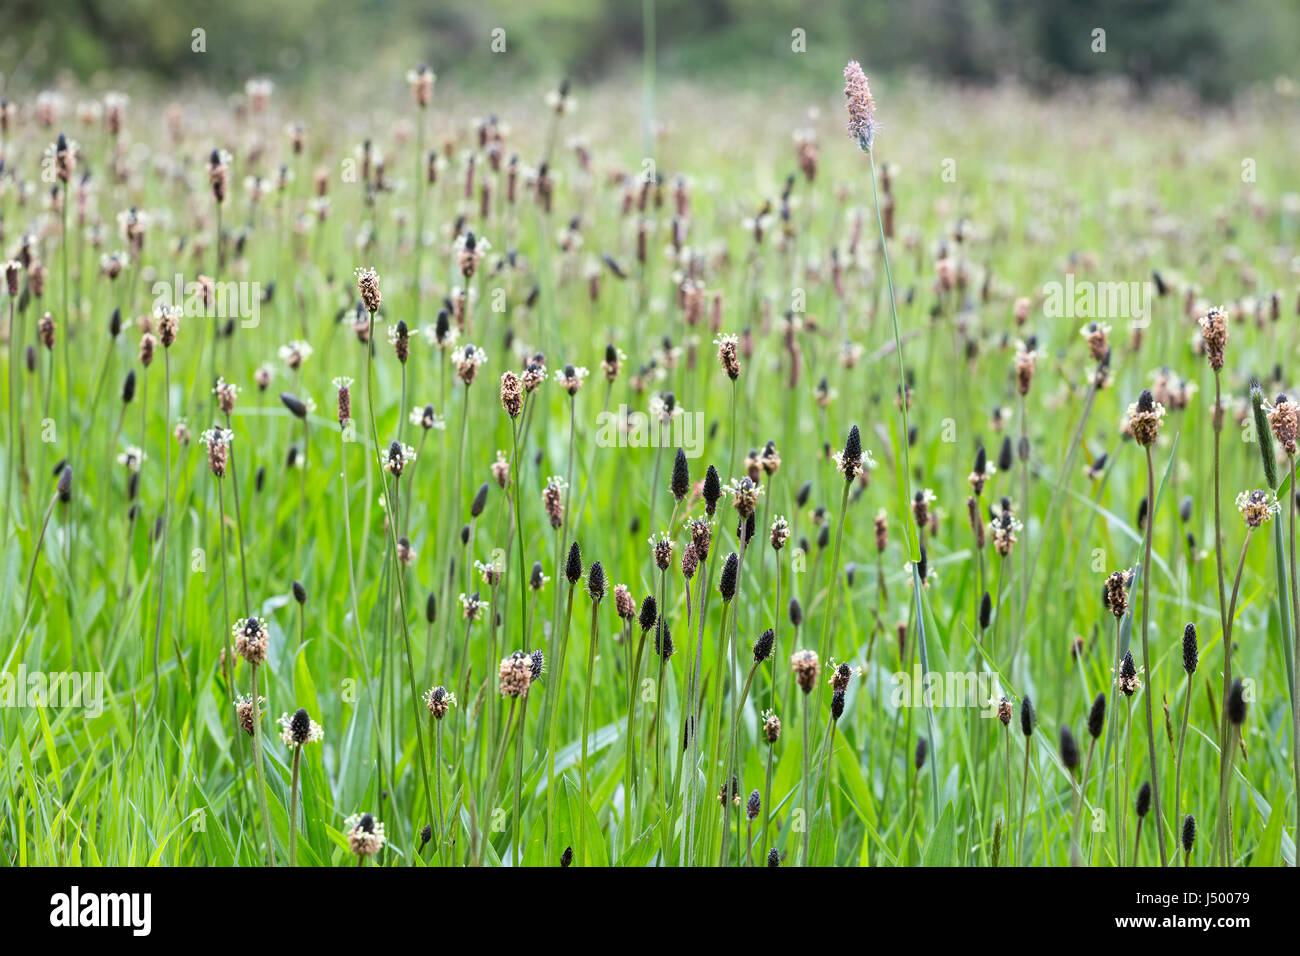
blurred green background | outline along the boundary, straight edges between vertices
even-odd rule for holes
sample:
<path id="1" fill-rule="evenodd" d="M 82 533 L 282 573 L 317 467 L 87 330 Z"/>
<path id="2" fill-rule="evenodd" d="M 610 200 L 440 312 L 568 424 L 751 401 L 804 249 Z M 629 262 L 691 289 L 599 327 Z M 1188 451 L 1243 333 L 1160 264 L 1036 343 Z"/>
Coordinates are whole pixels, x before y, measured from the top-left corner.
<path id="1" fill-rule="evenodd" d="M 654 0 L 657 70 L 662 77 L 745 84 L 818 82 L 854 55 L 874 72 L 922 70 L 936 77 L 983 83 L 1013 74 L 1036 89 L 1050 89 L 1074 75 L 1122 73 L 1142 88 L 1167 80 L 1182 80 L 1207 99 L 1223 99 L 1255 82 L 1268 82 L 1293 70 L 1300 39 L 1300 3 L 1293 0 L 893 0 Z M 330 84 L 357 72 L 423 60 L 464 88 L 561 72 L 587 83 L 624 69 L 639 68 L 646 5 L 638 0 L 441 0 L 426 4 L 388 0 L 229 0 L 177 3 L 170 0 L 6 0 L 6 29 L 0 43 L 0 68 L 10 86 L 41 84 L 68 72 L 86 81 L 130 70 L 163 80 L 227 85 L 259 73 L 298 87 Z M 493 28 L 505 29 L 506 55 L 490 53 Z M 206 54 L 191 52 L 193 29 L 206 30 Z M 806 30 L 806 53 L 792 54 L 792 30 Z M 1106 53 L 1093 53 L 1092 30 L 1106 29 Z"/>

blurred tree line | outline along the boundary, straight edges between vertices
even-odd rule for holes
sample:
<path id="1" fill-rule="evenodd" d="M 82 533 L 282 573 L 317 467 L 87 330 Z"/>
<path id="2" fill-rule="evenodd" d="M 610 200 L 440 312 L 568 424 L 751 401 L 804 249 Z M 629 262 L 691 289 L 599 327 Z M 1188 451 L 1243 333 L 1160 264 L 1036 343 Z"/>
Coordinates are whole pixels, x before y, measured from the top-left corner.
<path id="1" fill-rule="evenodd" d="M 1291 69 L 1300 43 L 1300 2 L 1289 0 L 810 0 L 536 0 L 504 2 L 441 0 L 427 5 L 399 0 L 193 0 L 6 0 L 8 26 L 0 43 L 0 71 L 9 86 L 41 84 L 65 69 L 83 78 L 106 72 L 139 71 L 162 79 L 233 85 L 250 75 L 265 74 L 303 85 L 336 83 L 345 75 L 423 60 L 465 86 L 548 73 L 589 81 L 642 58 L 645 4 L 653 5 L 659 75 L 740 82 L 825 83 L 826 74 L 854 55 L 873 72 L 914 69 L 965 82 L 987 82 L 1010 74 L 1044 90 L 1073 75 L 1124 74 L 1141 86 L 1172 79 L 1183 80 L 1208 98 L 1222 98 L 1250 83 L 1269 80 Z M 491 53 L 492 30 L 505 29 L 506 54 Z M 1096 51 L 1098 28 L 1104 30 L 1105 52 Z M 796 53 L 797 30 L 804 31 L 804 51 Z"/>

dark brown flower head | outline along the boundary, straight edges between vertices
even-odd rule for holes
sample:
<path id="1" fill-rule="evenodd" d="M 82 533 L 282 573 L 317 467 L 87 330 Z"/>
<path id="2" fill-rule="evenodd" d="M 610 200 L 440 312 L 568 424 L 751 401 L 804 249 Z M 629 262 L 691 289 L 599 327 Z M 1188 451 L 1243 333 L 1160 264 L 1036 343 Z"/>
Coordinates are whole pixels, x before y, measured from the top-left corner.
<path id="1" fill-rule="evenodd" d="M 604 570 L 600 561 L 595 561 L 588 567 L 587 580 L 587 587 L 588 593 L 593 602 L 599 602 L 605 597 L 607 586 Z"/>
<path id="2" fill-rule="evenodd" d="M 757 818 L 761 811 L 761 798 L 760 793 L 757 789 L 753 789 L 747 799 L 746 812 L 747 819 L 751 822 Z"/>
<path id="3" fill-rule="evenodd" d="M 1001 697 L 997 704 L 997 716 L 999 720 L 1004 726 L 1008 727 L 1013 715 L 1013 708 L 1009 699 L 1005 697 Z"/>
<path id="4" fill-rule="evenodd" d="M 1212 370 L 1216 372 L 1221 371 L 1224 365 L 1226 344 L 1228 336 L 1228 314 L 1221 308 L 1214 308 L 1198 320 L 1200 325 L 1203 348 Z"/>
<path id="5" fill-rule="evenodd" d="M 251 738 L 255 732 L 256 723 L 259 722 L 264 712 L 260 705 L 265 702 L 265 698 L 259 696 L 255 703 L 250 695 L 242 695 L 235 702 L 238 720 L 241 728 Z"/>
<path id="6" fill-rule="evenodd" d="M 693 543 L 688 542 L 683 549 L 682 556 L 680 560 L 680 569 L 684 577 L 688 582 L 692 579 L 698 568 L 699 561 L 696 550 Z"/>
<path id="7" fill-rule="evenodd" d="M 1106 697 L 1104 693 L 1098 693 L 1091 707 L 1088 718 L 1088 732 L 1095 739 L 1099 738 L 1104 726 L 1106 703 Z"/>
<path id="8" fill-rule="evenodd" d="M 1032 735 L 1036 721 L 1036 715 L 1030 697 L 1026 694 L 1022 699 L 1020 711 L 1020 722 L 1022 734 L 1027 738 Z"/>
<path id="9" fill-rule="evenodd" d="M 1183 663 L 1185 671 L 1188 675 L 1194 674 L 1198 665 L 1198 645 L 1196 629 L 1194 623 L 1189 622 L 1185 627 L 1182 641 Z"/>
<path id="10" fill-rule="evenodd" d="M 684 450 L 680 447 L 676 450 L 670 486 L 671 492 L 678 502 L 684 501 L 690 490 L 690 484 L 688 464 Z"/>
<path id="11" fill-rule="evenodd" d="M 629 620 L 636 616 L 636 605 L 629 589 L 625 584 L 617 584 L 614 589 L 614 605 L 617 616 L 624 620 Z"/>
<path id="12" fill-rule="evenodd" d="M 769 539 L 771 545 L 774 550 L 779 551 L 784 548 L 790 537 L 790 529 L 787 520 L 782 516 L 778 515 L 774 520 L 770 529 Z"/>
<path id="13" fill-rule="evenodd" d="M 805 649 L 796 651 L 791 657 L 790 662 L 797 682 L 801 690 L 806 694 L 810 693 L 815 687 L 820 668 L 818 654 L 814 651 Z"/>
<path id="14" fill-rule="evenodd" d="M 734 551 L 727 555 L 720 577 L 718 588 L 720 594 L 724 602 L 728 602 L 734 598 L 736 591 L 739 568 L 738 556 Z"/>
<path id="15" fill-rule="evenodd" d="M 712 517 L 715 513 L 717 504 L 722 495 L 722 487 L 719 475 L 713 464 L 708 466 L 702 489 L 702 496 L 706 504 L 706 512 L 708 517 Z"/>
<path id="16" fill-rule="evenodd" d="M 564 518 L 564 491 L 568 486 L 564 479 L 557 476 L 552 476 L 548 479 L 542 494 L 544 510 L 553 529 L 558 529 L 562 526 Z"/>
<path id="17" fill-rule="evenodd" d="M 775 633 L 773 629 L 769 628 L 763 632 L 763 633 L 755 644 L 753 650 L 753 655 L 755 663 L 761 663 L 771 656 L 775 645 Z"/>
<path id="18" fill-rule="evenodd" d="M 1150 390 L 1144 389 L 1140 394 L 1137 402 L 1129 406 L 1128 413 L 1127 430 L 1140 446 L 1147 447 L 1153 445 L 1158 437 L 1161 423 L 1165 413 L 1164 406 L 1156 402 Z"/>
<path id="19" fill-rule="evenodd" d="M 1068 771 L 1073 771 L 1077 768 L 1080 756 L 1077 743 L 1069 727 L 1063 724 L 1060 729 L 1059 740 L 1059 751 L 1062 762 Z"/>
<path id="20" fill-rule="evenodd" d="M 762 730 L 764 738 L 769 744 L 773 744 L 779 739 L 781 731 L 781 723 L 779 718 L 773 710 L 767 710 L 762 715 L 763 721 Z"/>
<path id="21" fill-rule="evenodd" d="M 691 545 L 697 559 L 702 562 L 707 560 L 711 544 L 712 528 L 708 521 L 702 518 L 696 518 L 691 521 L 688 526 L 691 539 Z"/>
<path id="22" fill-rule="evenodd" d="M 503 408 L 512 420 L 517 419 L 522 411 L 523 403 L 523 391 L 520 379 L 513 371 L 507 370 L 502 374 L 500 382 L 500 400 Z"/>
<path id="23" fill-rule="evenodd" d="M 1128 592 L 1134 577 L 1134 572 L 1130 569 L 1113 572 L 1106 579 L 1103 595 L 1104 605 L 1116 619 L 1122 618 L 1127 613 L 1129 606 L 1129 597 Z"/>
<path id="24" fill-rule="evenodd" d="M 1140 675 L 1141 671 L 1136 667 L 1131 650 L 1125 652 L 1121 661 L 1119 673 L 1116 683 L 1122 693 L 1128 697 L 1132 697 L 1142 686 Z"/>
<path id="25" fill-rule="evenodd" d="M 382 302 L 382 295 L 379 283 L 379 276 L 373 268 L 358 268 L 355 273 L 358 291 L 365 309 L 373 316 L 378 310 Z"/>
<path id="26" fill-rule="evenodd" d="M 424 696 L 424 700 L 431 715 L 438 720 L 443 719 L 451 708 L 457 704 L 456 696 L 441 685 L 429 689 Z"/>
<path id="27" fill-rule="evenodd" d="M 1228 718 L 1231 723 L 1239 727 L 1244 723 L 1247 715 L 1247 703 L 1242 678 L 1236 678 L 1231 686 L 1226 703 L 1226 709 Z"/>
<path id="28" fill-rule="evenodd" d="M 844 69 L 846 107 L 848 114 L 847 130 L 851 139 L 855 141 L 863 152 L 870 152 L 873 147 L 875 135 L 878 127 L 875 117 L 875 106 L 867 78 L 858 61 L 850 60 Z"/>
<path id="29" fill-rule="evenodd" d="M 1196 832 L 1196 824 L 1195 817 L 1191 814 L 1187 814 L 1184 819 L 1181 831 L 1181 844 L 1185 854 L 1190 855 L 1194 845 Z"/>
<path id="30" fill-rule="evenodd" d="M 1140 788 L 1136 797 L 1135 806 L 1136 815 L 1140 819 L 1145 817 L 1150 810 L 1152 793 L 1152 789 L 1149 782 L 1144 782 Z"/>

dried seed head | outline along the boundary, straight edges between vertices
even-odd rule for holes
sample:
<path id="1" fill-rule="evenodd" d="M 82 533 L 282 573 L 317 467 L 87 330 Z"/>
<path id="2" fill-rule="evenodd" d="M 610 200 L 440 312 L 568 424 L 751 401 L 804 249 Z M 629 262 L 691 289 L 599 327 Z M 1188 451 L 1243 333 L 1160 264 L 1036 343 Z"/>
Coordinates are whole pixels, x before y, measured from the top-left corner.
<path id="1" fill-rule="evenodd" d="M 382 294 L 380 290 L 379 276 L 373 268 L 358 268 L 355 272 L 357 287 L 364 307 L 372 316 L 377 312 L 382 302 Z"/>
<path id="2" fill-rule="evenodd" d="M 740 368 L 738 356 L 738 337 L 732 334 L 724 334 L 714 338 L 714 343 L 718 348 L 717 353 L 719 361 L 728 377 L 733 382 L 739 378 Z"/>
<path id="3" fill-rule="evenodd" d="M 800 689 L 806 694 L 810 693 L 815 686 L 820 669 L 818 654 L 811 650 L 797 650 L 790 658 L 791 666 Z"/>
<path id="4" fill-rule="evenodd" d="M 683 550 L 680 562 L 680 569 L 684 577 L 688 582 L 692 579 L 698 568 L 699 561 L 696 550 L 693 543 L 688 542 Z"/>
<path id="5" fill-rule="evenodd" d="M 1128 591 L 1133 579 L 1134 572 L 1130 569 L 1113 572 L 1106 579 L 1103 595 L 1104 605 L 1116 619 L 1120 619 L 1127 613 L 1129 606 L 1129 600 Z"/>
<path id="6" fill-rule="evenodd" d="M 848 114 L 847 131 L 851 139 L 855 141 L 863 152 L 870 152 L 873 147 L 875 134 L 878 128 L 874 112 L 875 106 L 867 78 L 858 61 L 850 60 L 844 69 L 846 107 Z"/>
<path id="7" fill-rule="evenodd" d="M 337 417 L 341 427 L 346 428 L 351 418 L 351 397 L 350 390 L 353 380 L 347 377 L 338 377 L 332 380 L 337 392 Z"/>
<path id="8" fill-rule="evenodd" d="M 1228 334 L 1228 315 L 1222 308 L 1214 308 L 1198 320 L 1201 330 L 1201 337 L 1204 350 L 1212 370 L 1218 372 L 1223 368 L 1225 351 Z"/>
<path id="9" fill-rule="evenodd" d="M 1198 644 L 1197 635 L 1194 623 L 1189 622 L 1185 627 L 1182 640 L 1183 664 L 1185 671 L 1189 676 L 1196 672 L 1198 664 Z"/>
<path id="10" fill-rule="evenodd" d="M 235 702 L 238 720 L 241 728 L 250 737 L 254 735 L 256 728 L 256 722 L 260 721 L 263 712 L 260 705 L 265 702 L 265 698 L 260 696 L 256 699 L 256 705 L 250 695 L 242 695 Z"/>
<path id="11" fill-rule="evenodd" d="M 770 744 L 776 743 L 780 736 L 781 730 L 781 723 L 779 718 L 774 711 L 769 709 L 762 714 L 763 723 L 762 728 L 764 739 Z"/>
<path id="12" fill-rule="evenodd" d="M 1092 704 L 1088 718 L 1088 732 L 1095 739 L 1099 738 L 1104 726 L 1105 718 L 1106 698 L 1104 693 L 1099 693 Z"/>
<path id="13" fill-rule="evenodd" d="M 771 525 L 769 538 L 771 546 L 774 550 L 779 551 L 785 546 L 789 539 L 790 535 L 790 529 L 787 520 L 782 516 L 778 515 Z"/>
<path id="14" fill-rule="evenodd" d="M 504 697 L 518 697 L 527 695 L 532 679 L 532 657 L 523 651 L 516 651 L 500 662 L 498 674 L 500 694 Z"/>
<path id="15" fill-rule="evenodd" d="M 667 570 L 671 563 L 674 542 L 669 536 L 667 532 L 663 532 L 652 536 L 648 539 L 651 546 L 654 559 L 657 568 L 662 571 Z"/>
<path id="16" fill-rule="evenodd" d="M 567 482 L 557 476 L 552 476 L 547 479 L 547 483 L 542 494 L 544 509 L 552 528 L 559 529 L 563 523 L 565 511 L 563 501 L 563 492 L 568 487 Z"/>
<path id="17" fill-rule="evenodd" d="M 691 546 L 698 561 L 702 562 L 707 560 L 711 545 L 712 527 L 706 519 L 696 518 L 690 523 L 689 528 L 691 539 Z"/>
<path id="18" fill-rule="evenodd" d="M 624 620 L 629 620 L 636 616 L 637 611 L 635 602 L 628 587 L 624 584 L 617 584 L 613 590 L 614 604 L 617 616 Z"/>
<path id="19" fill-rule="evenodd" d="M 513 371 L 507 370 L 502 374 L 500 382 L 500 400 L 503 408 L 512 420 L 517 419 L 522 411 L 523 403 L 523 389 L 519 378 Z"/>

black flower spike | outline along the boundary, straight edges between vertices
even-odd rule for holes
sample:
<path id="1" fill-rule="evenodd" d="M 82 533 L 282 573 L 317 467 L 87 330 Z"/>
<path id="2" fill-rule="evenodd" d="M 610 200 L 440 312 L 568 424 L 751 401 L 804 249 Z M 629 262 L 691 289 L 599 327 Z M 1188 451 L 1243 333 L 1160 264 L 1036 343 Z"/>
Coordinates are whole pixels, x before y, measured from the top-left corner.
<path id="1" fill-rule="evenodd" d="M 543 571 L 543 567 L 540 561 L 535 561 L 532 568 L 530 576 L 530 585 L 534 590 L 538 590 L 543 586 L 545 577 Z"/>
<path id="2" fill-rule="evenodd" d="M 540 679 L 543 673 L 545 665 L 545 658 L 544 653 L 541 649 L 537 649 L 531 652 L 530 659 L 530 666 L 531 680 L 536 681 Z"/>
<path id="3" fill-rule="evenodd" d="M 641 605 L 639 615 L 639 626 L 643 632 L 649 632 L 654 626 L 657 619 L 657 603 L 654 595 L 647 595 L 644 599 Z"/>
<path id="4" fill-rule="evenodd" d="M 731 552 L 725 560 L 719 583 L 719 591 L 724 601 L 730 601 L 735 597 L 739 567 L 738 557 L 735 552 Z"/>
<path id="5" fill-rule="evenodd" d="M 1136 669 L 1131 650 L 1127 650 L 1121 662 L 1120 671 L 1120 678 L 1126 681 L 1132 681 L 1136 676 Z"/>
<path id="6" fill-rule="evenodd" d="M 1149 782 L 1144 782 L 1138 792 L 1135 805 L 1136 813 L 1139 818 L 1143 818 L 1149 812 L 1151 801 L 1152 790 Z"/>
<path id="7" fill-rule="evenodd" d="M 110 318 L 109 329 L 111 337 L 115 339 L 120 335 L 122 328 L 122 317 L 120 307 L 115 307 Z"/>
<path id="8" fill-rule="evenodd" d="M 831 706 L 831 712 L 832 720 L 837 722 L 843 714 L 845 706 L 845 691 L 835 691 L 832 697 Z"/>
<path id="9" fill-rule="evenodd" d="M 979 624 L 981 631 L 987 630 L 991 622 L 992 606 L 991 595 L 985 590 L 981 600 L 979 612 Z"/>
<path id="10" fill-rule="evenodd" d="M 307 592 L 305 587 L 301 581 L 295 580 L 292 583 L 292 591 L 294 598 L 300 605 L 305 604 L 307 597 Z"/>
<path id="11" fill-rule="evenodd" d="M 1185 626 L 1182 643 L 1183 653 L 1183 666 L 1188 675 L 1194 674 L 1198 665 L 1198 644 L 1195 624 L 1190 622 Z"/>
<path id="12" fill-rule="evenodd" d="M 1064 725 L 1060 728 L 1059 747 L 1060 755 L 1063 763 L 1069 771 L 1073 771 L 1077 768 L 1079 761 L 1079 752 L 1077 743 L 1069 727 Z"/>
<path id="13" fill-rule="evenodd" d="M 1149 389 L 1143 389 L 1139 395 L 1136 407 L 1138 412 L 1154 412 L 1154 399 L 1152 393 Z"/>
<path id="14" fill-rule="evenodd" d="M 1192 516 L 1194 502 L 1192 495 L 1186 495 L 1180 502 L 1178 511 L 1181 522 L 1185 524 L 1189 522 Z"/>
<path id="15" fill-rule="evenodd" d="M 296 417 L 301 420 L 306 418 L 307 412 L 307 407 L 300 399 L 288 393 L 281 393 L 280 398 L 283 405 Z"/>
<path id="16" fill-rule="evenodd" d="M 136 374 L 134 368 L 130 368 L 127 373 L 123 385 L 121 393 L 121 398 L 124 405 L 128 404 L 133 400 L 136 389 Z"/>
<path id="17" fill-rule="evenodd" d="M 1226 707 L 1229 720 L 1235 725 L 1239 727 L 1244 723 L 1247 713 L 1247 703 L 1245 699 L 1243 681 L 1237 677 L 1230 688 Z"/>
<path id="18" fill-rule="evenodd" d="M 656 627 L 654 651 L 656 655 L 662 657 L 665 661 L 669 659 L 675 651 L 670 629 L 664 619 L 660 618 Z"/>
<path id="19" fill-rule="evenodd" d="M 1020 710 L 1020 722 L 1022 733 L 1027 738 L 1031 736 L 1033 732 L 1036 719 L 1035 713 L 1031 699 L 1027 694 L 1022 699 Z"/>
<path id="20" fill-rule="evenodd" d="M 437 615 L 437 596 L 435 592 L 431 591 L 428 596 L 426 601 L 425 612 L 426 622 L 430 624 L 435 623 Z"/>
<path id="21" fill-rule="evenodd" d="M 774 847 L 769 850 L 767 858 L 767 867 L 772 868 L 778 868 L 780 865 L 780 855 L 775 847 Z"/>
<path id="22" fill-rule="evenodd" d="M 1194 846 L 1196 831 L 1196 823 L 1195 818 L 1192 814 L 1188 814 L 1184 819 L 1182 827 L 1181 838 L 1182 846 L 1185 854 L 1190 854 Z"/>
<path id="23" fill-rule="evenodd" d="M 290 720 L 289 729 L 290 735 L 294 742 L 298 744 L 306 743 L 309 737 L 311 721 L 306 710 L 301 708 L 295 712 Z"/>
<path id="24" fill-rule="evenodd" d="M 916 746 L 914 756 L 914 767 L 919 772 L 924 766 L 928 752 L 928 740 L 924 737 L 919 737 Z"/>
<path id="25" fill-rule="evenodd" d="M 560 862 L 562 867 L 570 867 L 573 861 L 573 851 L 571 845 L 565 848 L 562 854 Z"/>
<path id="26" fill-rule="evenodd" d="M 489 483 L 485 481 L 479 488 L 472 501 L 470 511 L 471 517 L 476 518 L 482 514 L 486 506 L 487 499 L 489 488 Z"/>
<path id="27" fill-rule="evenodd" d="M 760 793 L 756 788 L 748 795 L 746 813 L 747 819 L 751 821 L 757 818 L 761 810 L 761 798 Z"/>
<path id="28" fill-rule="evenodd" d="M 1003 439 L 999 454 L 997 465 L 999 471 L 1006 472 L 1010 470 L 1014 464 L 1013 447 L 1009 435 Z"/>
<path id="29" fill-rule="evenodd" d="M 1089 733 L 1094 740 L 1099 738 L 1104 727 L 1106 704 L 1106 697 L 1104 693 L 1099 693 L 1093 703 L 1088 716 L 1088 727 Z"/>
<path id="30" fill-rule="evenodd" d="M 680 502 L 685 499 L 690 489 L 690 482 L 687 458 L 683 449 L 679 447 L 676 452 L 673 469 L 670 488 L 676 500 Z"/>
<path id="31" fill-rule="evenodd" d="M 796 597 L 792 597 L 789 602 L 788 609 L 788 616 L 791 623 L 794 627 L 798 628 L 801 624 L 803 620 L 803 612 L 802 605 Z"/>
<path id="32" fill-rule="evenodd" d="M 984 446 L 981 443 L 977 448 L 974 462 L 973 473 L 979 475 L 984 475 L 987 470 L 987 454 Z"/>
<path id="33" fill-rule="evenodd" d="M 775 633 L 773 629 L 769 628 L 763 632 L 763 633 L 755 644 L 753 650 L 753 655 L 755 663 L 761 663 L 767 659 L 773 652 L 775 640 Z"/>
<path id="34" fill-rule="evenodd" d="M 462 545 L 467 545 L 470 537 L 470 526 L 465 523 L 460 530 L 460 538 Z"/>
<path id="35" fill-rule="evenodd" d="M 812 489 L 812 481 L 805 481 L 800 487 L 796 495 L 796 504 L 801 508 L 805 507 L 809 500 Z"/>
<path id="36" fill-rule="evenodd" d="M 589 595 L 594 602 L 600 602 L 605 595 L 607 584 L 604 569 L 600 561 L 593 561 L 588 570 L 587 581 L 587 588 Z"/>
<path id="37" fill-rule="evenodd" d="M 583 570 L 581 552 L 578 544 L 575 540 L 571 546 L 568 553 L 565 569 L 565 574 L 567 579 L 571 585 L 576 585 L 577 581 L 581 578 Z"/>
<path id="38" fill-rule="evenodd" d="M 721 499 L 722 491 L 720 477 L 715 467 L 711 464 L 707 469 L 702 491 L 702 495 L 706 504 L 707 516 L 712 517 L 716 510 L 717 502 Z"/>
<path id="39" fill-rule="evenodd" d="M 58 500 L 62 503 L 68 503 L 71 498 L 71 494 L 73 474 L 73 470 L 70 466 L 66 466 L 60 471 L 56 488 Z"/>

